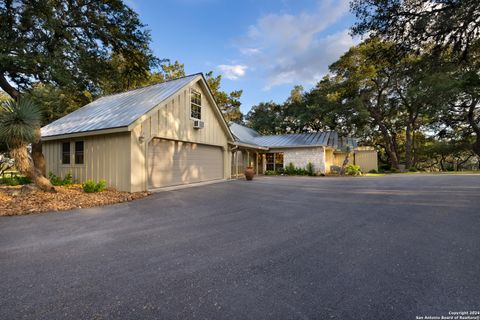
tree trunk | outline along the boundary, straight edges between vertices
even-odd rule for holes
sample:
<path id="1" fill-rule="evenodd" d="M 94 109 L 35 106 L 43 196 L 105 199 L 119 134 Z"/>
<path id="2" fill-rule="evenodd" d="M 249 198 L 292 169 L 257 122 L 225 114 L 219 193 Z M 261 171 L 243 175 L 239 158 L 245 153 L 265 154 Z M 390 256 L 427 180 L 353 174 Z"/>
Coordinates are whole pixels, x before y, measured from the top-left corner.
<path id="1" fill-rule="evenodd" d="M 394 145 L 393 140 L 387 129 L 383 124 L 379 124 L 379 128 L 382 134 L 383 138 L 385 142 L 385 150 L 388 155 L 390 162 L 391 167 L 398 169 L 399 167 L 399 163 L 397 154 Z"/>
<path id="2" fill-rule="evenodd" d="M 470 106 L 468 111 L 467 118 L 470 125 L 475 133 L 476 137 L 476 139 L 473 145 L 472 146 L 473 151 L 477 154 L 476 155 L 480 157 L 480 126 L 478 125 L 478 121 L 475 117 L 475 109 L 477 106 L 477 100 L 475 100 Z"/>
<path id="3" fill-rule="evenodd" d="M 341 167 L 340 174 L 342 176 L 346 175 L 345 174 L 346 166 L 347 166 L 349 162 L 350 152 L 347 152 L 347 153 Z"/>
<path id="4" fill-rule="evenodd" d="M 31 178 L 33 182 L 39 186 L 42 190 L 51 191 L 56 191 L 48 179 L 45 178 L 46 174 L 46 169 L 45 160 L 42 151 L 41 141 L 40 140 L 41 136 L 40 127 L 36 131 L 38 142 L 32 144 L 32 159 L 28 156 L 28 152 L 25 146 L 10 150 L 11 156 L 15 159 L 17 170 Z M 20 92 L 11 85 L 7 80 L 4 73 L 0 73 L 0 88 L 9 94 L 12 99 L 17 100 L 20 96 Z M 13 155 L 17 153 L 18 159 Z M 24 169 L 20 170 L 19 165 Z M 26 149 L 23 152 L 22 149 Z"/>
<path id="5" fill-rule="evenodd" d="M 39 170 L 40 173 L 44 176 L 46 176 L 46 164 L 44 156 L 42 152 L 42 143 L 43 142 L 39 141 L 35 143 L 32 143 L 32 157 L 35 168 Z"/>
<path id="6" fill-rule="evenodd" d="M 409 123 L 406 127 L 406 134 L 405 153 L 405 167 L 407 170 L 411 168 L 412 164 L 412 133 L 411 126 Z"/>
<path id="7" fill-rule="evenodd" d="M 18 171 L 23 174 L 30 178 L 34 183 L 44 191 L 55 192 L 55 189 L 49 180 L 43 176 L 39 170 L 33 165 L 33 161 L 29 156 L 27 148 L 25 145 L 23 145 L 16 148 L 11 148 L 10 153 L 11 157 L 15 160 L 15 165 Z"/>

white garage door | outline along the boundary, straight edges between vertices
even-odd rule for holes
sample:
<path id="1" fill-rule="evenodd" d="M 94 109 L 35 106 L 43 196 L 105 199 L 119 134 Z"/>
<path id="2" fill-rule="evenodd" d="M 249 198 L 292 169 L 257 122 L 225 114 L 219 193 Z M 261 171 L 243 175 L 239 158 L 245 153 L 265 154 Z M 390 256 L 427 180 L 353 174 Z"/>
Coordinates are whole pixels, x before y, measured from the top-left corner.
<path id="1" fill-rule="evenodd" d="M 206 181 L 222 179 L 224 171 L 223 166 L 223 152 L 220 147 L 169 140 L 154 139 L 149 143 L 148 150 L 148 174 L 149 188 L 154 188 L 178 185 Z"/>

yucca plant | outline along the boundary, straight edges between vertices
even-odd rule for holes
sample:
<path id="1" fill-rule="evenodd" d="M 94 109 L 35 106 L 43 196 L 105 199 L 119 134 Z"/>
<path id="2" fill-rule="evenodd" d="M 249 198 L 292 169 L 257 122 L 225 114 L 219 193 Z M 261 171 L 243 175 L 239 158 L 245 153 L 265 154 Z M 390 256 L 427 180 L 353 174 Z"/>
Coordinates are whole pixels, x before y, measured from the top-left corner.
<path id="1" fill-rule="evenodd" d="M 8 147 L 10 155 L 15 161 L 15 165 L 18 171 L 30 178 L 37 185 L 42 189 L 48 191 L 54 191 L 55 189 L 48 179 L 45 178 L 38 169 L 36 169 L 30 156 L 27 148 L 29 144 L 39 141 L 38 128 L 40 127 L 42 114 L 40 108 L 31 101 L 25 98 L 21 98 L 17 101 L 11 100 L 4 102 L 0 105 L 0 141 L 6 144 Z"/>

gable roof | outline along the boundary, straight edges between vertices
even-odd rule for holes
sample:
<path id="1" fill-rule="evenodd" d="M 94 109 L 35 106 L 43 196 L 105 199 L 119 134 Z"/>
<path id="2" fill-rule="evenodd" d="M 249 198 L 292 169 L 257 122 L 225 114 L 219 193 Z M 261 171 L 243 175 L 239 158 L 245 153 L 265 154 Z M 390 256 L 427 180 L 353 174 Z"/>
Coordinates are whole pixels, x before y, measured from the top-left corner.
<path id="1" fill-rule="evenodd" d="M 198 73 L 173 80 L 145 87 L 122 93 L 102 97 L 53 122 L 45 126 L 41 130 L 42 138 L 48 137 L 52 137 L 111 129 L 124 128 L 120 131 L 128 131 L 130 126 L 137 120 L 191 82 L 202 79 L 208 89 L 208 93 L 221 117 L 221 112 L 215 102 L 202 73 Z M 230 134 L 228 127 L 222 116 L 222 121 L 228 132 Z"/>
<path id="2" fill-rule="evenodd" d="M 340 137 L 336 131 L 315 132 L 294 134 L 272 135 L 261 135 L 252 129 L 240 125 L 235 123 L 231 123 L 230 128 L 238 143 L 271 148 L 281 148 L 313 146 L 324 146 L 331 147 L 335 149 L 342 149 L 346 146 L 356 148 L 357 144 L 356 139 L 349 137 Z"/>

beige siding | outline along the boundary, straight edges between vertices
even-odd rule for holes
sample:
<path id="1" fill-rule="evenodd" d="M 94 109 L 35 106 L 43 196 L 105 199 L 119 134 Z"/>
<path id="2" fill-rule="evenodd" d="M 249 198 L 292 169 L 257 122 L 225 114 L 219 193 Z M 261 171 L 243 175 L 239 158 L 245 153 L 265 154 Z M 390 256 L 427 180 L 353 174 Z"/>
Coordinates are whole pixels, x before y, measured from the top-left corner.
<path id="1" fill-rule="evenodd" d="M 230 177 L 230 170 L 228 150 L 228 137 L 227 133 L 221 124 L 222 119 L 220 114 L 216 114 L 215 107 L 208 98 L 208 93 L 198 81 L 192 85 L 186 87 L 148 113 L 145 118 L 132 129 L 132 140 L 130 145 L 132 152 L 131 156 L 132 170 L 131 176 L 132 186 L 132 191 L 146 190 L 148 181 L 147 172 L 148 165 L 146 156 L 148 153 L 148 146 L 150 141 L 155 138 L 160 138 L 222 147 L 223 157 L 224 178 Z M 190 88 L 194 88 L 202 93 L 202 119 L 205 124 L 204 129 L 193 129 L 193 121 L 190 116 Z M 143 136 L 143 142 L 139 138 Z"/>
<path id="2" fill-rule="evenodd" d="M 357 150 L 359 151 L 355 151 L 355 164 L 360 166 L 362 172 L 368 172 L 371 170 L 378 170 L 378 159 L 377 152 L 374 150 Z"/>
<path id="3" fill-rule="evenodd" d="M 346 153 L 344 152 L 334 152 L 334 158 L 333 165 L 340 167 L 342 166 L 346 156 Z M 349 160 L 349 164 L 353 164 L 354 162 L 354 157 L 353 153 L 350 153 Z"/>
<path id="4" fill-rule="evenodd" d="M 330 173 L 331 171 L 331 166 L 334 165 L 335 165 L 334 153 L 333 149 L 330 149 L 326 148 L 325 151 L 325 173 Z"/>
<path id="5" fill-rule="evenodd" d="M 155 188 L 178 185 L 207 181 L 223 179 L 224 172 L 223 167 L 223 151 L 221 147 L 190 143 L 171 140 L 153 139 L 148 146 L 148 158 L 149 166 L 147 175 L 148 175 L 149 188 Z"/>
<path id="6" fill-rule="evenodd" d="M 105 179 L 109 187 L 113 187 L 119 190 L 126 191 L 130 191 L 130 133 L 117 133 L 113 134 L 101 135 L 80 138 L 48 141 L 43 142 L 43 151 L 46 161 L 47 174 L 51 172 L 58 176 L 64 177 L 67 173 L 71 173 L 76 181 L 82 183 L 89 179 L 97 181 Z M 74 142 L 84 140 L 84 165 L 73 165 L 74 153 Z M 71 160 L 72 164 L 66 165 L 61 163 L 62 157 L 62 143 L 70 141 Z"/>

